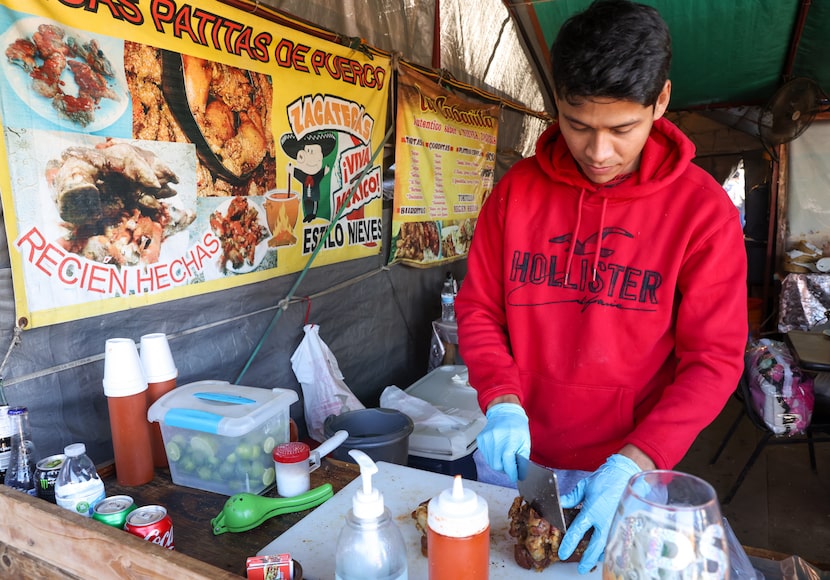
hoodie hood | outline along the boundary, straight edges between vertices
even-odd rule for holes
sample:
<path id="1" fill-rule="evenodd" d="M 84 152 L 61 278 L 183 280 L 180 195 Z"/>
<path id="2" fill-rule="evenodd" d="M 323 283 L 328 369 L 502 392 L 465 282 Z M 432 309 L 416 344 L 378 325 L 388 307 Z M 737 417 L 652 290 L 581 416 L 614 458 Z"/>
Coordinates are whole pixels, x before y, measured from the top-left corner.
<path id="1" fill-rule="evenodd" d="M 537 142 L 535 158 L 543 171 L 551 180 L 573 188 L 577 198 L 577 218 L 574 228 L 575 236 L 578 236 L 582 225 L 583 207 L 589 197 L 601 200 L 602 207 L 597 231 L 603 231 L 607 206 L 610 201 L 645 197 L 671 184 L 685 171 L 695 154 L 694 144 L 673 124 L 661 116 L 654 124 L 642 151 L 638 170 L 620 180 L 616 179 L 606 184 L 596 184 L 584 176 L 561 134 L 558 123 L 551 126 L 542 134 Z M 571 244 L 565 266 L 565 284 L 569 279 L 576 245 Z M 596 279 L 598 259 L 601 254 L 602 239 L 594 256 L 593 273 L 592 279 Z"/>
<path id="2" fill-rule="evenodd" d="M 558 123 L 554 123 L 539 138 L 536 145 L 536 159 L 544 173 L 553 181 L 572 186 L 588 194 L 595 194 L 608 199 L 619 199 L 644 197 L 670 184 L 682 174 L 695 155 L 695 146 L 676 126 L 666 119 L 661 117 L 654 124 L 641 154 L 639 169 L 623 182 L 614 181 L 609 184 L 595 184 L 584 176 L 562 137 Z"/>

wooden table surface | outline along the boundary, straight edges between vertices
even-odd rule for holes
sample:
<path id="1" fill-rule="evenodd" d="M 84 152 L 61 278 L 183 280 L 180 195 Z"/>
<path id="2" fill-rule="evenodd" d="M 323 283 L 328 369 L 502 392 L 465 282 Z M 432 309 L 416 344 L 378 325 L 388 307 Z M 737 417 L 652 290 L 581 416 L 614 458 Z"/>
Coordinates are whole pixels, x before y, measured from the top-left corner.
<path id="1" fill-rule="evenodd" d="M 246 558 L 253 555 L 313 510 L 308 510 L 273 517 L 256 528 L 245 532 L 214 535 L 209 521 L 221 512 L 228 496 L 173 484 L 168 469 L 157 469 L 154 480 L 145 485 L 134 487 L 120 486 L 112 473 L 103 472 L 107 496 L 124 494 L 131 496 L 137 506 L 156 504 L 166 507 L 173 523 L 175 550 L 234 574 L 246 577 Z M 311 488 L 324 484 L 331 483 L 336 493 L 360 474 L 357 465 L 325 457 L 319 469 L 311 473 Z M 274 488 L 265 493 L 264 497 L 277 497 Z M 324 504 L 314 509 L 326 509 Z"/>
<path id="2" fill-rule="evenodd" d="M 157 469 L 154 480 L 146 485 L 135 487 L 119 486 L 115 478 L 112 467 L 98 469 L 104 478 L 107 496 L 122 494 L 132 496 L 137 506 L 156 504 L 167 508 L 173 522 L 175 549 L 179 552 L 235 575 L 246 577 L 246 558 L 252 556 L 312 511 L 308 510 L 277 516 L 268 520 L 258 527 L 246 532 L 214 535 L 209 521 L 220 513 L 228 496 L 173 484 L 168 469 Z M 324 457 L 320 468 L 311 473 L 311 486 L 315 487 L 327 483 L 332 484 L 335 494 L 359 475 L 358 465 Z M 788 556 L 767 550 L 744 546 L 748 555 L 771 560 L 784 560 Z M 830 569 L 829 564 L 815 564 L 822 570 Z M 264 497 L 276 497 L 275 490 L 271 489 Z M 326 509 L 325 503 L 314 509 Z M 325 541 L 335 542 L 337 538 L 329 538 Z"/>

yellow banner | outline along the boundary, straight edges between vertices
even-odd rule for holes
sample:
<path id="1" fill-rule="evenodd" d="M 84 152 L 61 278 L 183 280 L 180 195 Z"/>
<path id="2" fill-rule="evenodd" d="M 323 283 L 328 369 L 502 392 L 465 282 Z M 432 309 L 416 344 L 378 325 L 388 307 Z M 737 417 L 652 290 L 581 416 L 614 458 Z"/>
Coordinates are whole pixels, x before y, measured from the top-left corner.
<path id="1" fill-rule="evenodd" d="M 398 74 L 394 200 L 390 262 L 401 261 L 414 265 L 428 266 L 461 258 L 467 254 L 480 207 L 493 186 L 499 106 L 476 104 L 456 96 L 425 76 L 403 65 Z"/>
<path id="2" fill-rule="evenodd" d="M 302 270 L 316 249 L 314 267 L 379 254 L 382 234 L 382 156 L 372 157 L 382 145 L 391 75 L 389 58 L 340 46 L 258 16 L 255 3 L 246 11 L 212 0 L 187 3 L 174 0 L 0 0 L 0 109 L 4 138 L 0 144 L 2 198 L 12 266 L 18 321 L 24 329 L 240 286 Z"/>

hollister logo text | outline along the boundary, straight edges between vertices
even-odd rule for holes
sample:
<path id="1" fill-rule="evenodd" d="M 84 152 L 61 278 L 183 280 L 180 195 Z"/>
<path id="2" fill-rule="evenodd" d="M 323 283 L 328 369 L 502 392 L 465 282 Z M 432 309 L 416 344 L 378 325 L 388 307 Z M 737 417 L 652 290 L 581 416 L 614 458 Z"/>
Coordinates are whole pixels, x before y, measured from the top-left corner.
<path id="1" fill-rule="evenodd" d="M 584 310 L 591 306 L 603 306 L 626 310 L 655 311 L 660 297 L 659 291 L 663 280 L 660 272 L 622 262 L 614 259 L 616 245 L 629 242 L 634 236 L 629 232 L 619 227 L 605 227 L 600 235 L 596 233 L 583 240 L 578 240 L 571 234 L 553 237 L 549 241 L 563 249 L 559 252 L 549 253 L 515 250 L 513 254 L 509 280 L 518 284 L 509 292 L 508 301 L 512 306 L 536 306 L 544 304 L 580 303 Z"/>

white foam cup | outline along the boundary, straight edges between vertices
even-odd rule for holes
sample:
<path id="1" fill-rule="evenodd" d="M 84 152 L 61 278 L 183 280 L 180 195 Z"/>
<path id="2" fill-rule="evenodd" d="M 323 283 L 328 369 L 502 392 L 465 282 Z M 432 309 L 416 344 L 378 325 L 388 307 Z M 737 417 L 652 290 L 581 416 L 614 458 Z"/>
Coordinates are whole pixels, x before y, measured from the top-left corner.
<path id="1" fill-rule="evenodd" d="M 105 395 L 109 397 L 126 397 L 147 390 L 147 382 L 144 376 L 140 358 L 134 341 L 127 338 L 112 338 L 106 340 L 103 385 Z"/>
<path id="2" fill-rule="evenodd" d="M 178 374 L 177 368 L 173 359 L 167 338 L 164 333 L 153 333 L 141 336 L 140 341 L 140 354 L 141 362 L 146 380 L 150 383 L 162 382 L 176 378 Z"/>

